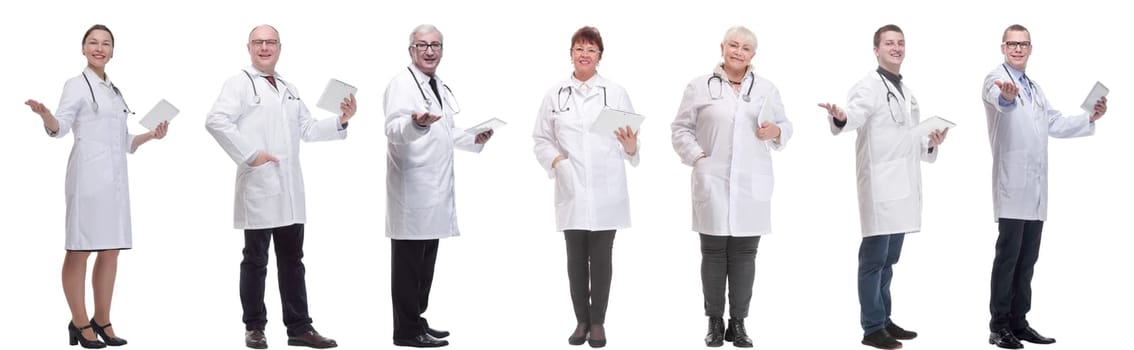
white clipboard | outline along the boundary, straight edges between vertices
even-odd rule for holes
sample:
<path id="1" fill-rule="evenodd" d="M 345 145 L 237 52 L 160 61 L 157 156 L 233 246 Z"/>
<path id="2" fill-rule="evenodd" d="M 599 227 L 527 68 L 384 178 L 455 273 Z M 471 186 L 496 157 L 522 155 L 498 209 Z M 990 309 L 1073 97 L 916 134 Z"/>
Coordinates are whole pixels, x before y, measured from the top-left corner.
<path id="1" fill-rule="evenodd" d="M 470 134 L 477 135 L 484 132 L 491 130 L 495 130 L 507 124 L 503 121 L 497 118 L 491 118 L 491 119 L 469 128 L 465 129 L 465 132 Z"/>
<path id="2" fill-rule="evenodd" d="M 609 108 L 605 108 L 600 114 L 589 130 L 592 133 L 603 135 L 612 135 L 617 129 L 625 127 L 629 125 L 634 133 L 639 131 L 641 123 L 644 121 L 645 117 L 637 114 L 632 113 Z"/>
<path id="3" fill-rule="evenodd" d="M 1089 113 L 1094 113 L 1094 105 L 1102 98 L 1109 94 L 1109 89 L 1100 82 L 1096 82 L 1094 86 L 1082 104 L 1081 108 Z"/>
<path id="4" fill-rule="evenodd" d="M 929 134 L 937 130 L 943 130 L 947 128 L 951 128 L 956 126 L 956 124 L 943 118 L 936 116 L 920 121 L 920 123 L 912 129 L 912 132 L 919 137 L 928 137 Z"/>
<path id="5" fill-rule="evenodd" d="M 330 79 L 319 100 L 316 106 L 321 109 L 337 114 L 341 113 L 340 105 L 344 99 L 349 99 L 349 95 L 353 94 L 357 95 L 357 88 L 353 86 L 336 79 Z"/>
<path id="6" fill-rule="evenodd" d="M 179 109 L 178 109 L 164 99 L 161 99 L 138 123 L 152 131 L 157 128 L 160 123 L 172 120 L 179 113 Z"/>

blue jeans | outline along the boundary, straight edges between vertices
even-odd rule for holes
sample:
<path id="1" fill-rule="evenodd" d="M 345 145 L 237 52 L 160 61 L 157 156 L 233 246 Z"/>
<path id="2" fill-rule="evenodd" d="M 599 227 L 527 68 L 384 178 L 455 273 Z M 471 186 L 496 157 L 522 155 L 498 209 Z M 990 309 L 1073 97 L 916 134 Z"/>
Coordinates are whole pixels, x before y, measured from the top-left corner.
<path id="1" fill-rule="evenodd" d="M 863 237 L 859 251 L 858 292 L 861 311 L 860 320 L 865 335 L 884 329 L 889 321 L 889 317 L 891 313 L 891 304 L 890 285 L 893 274 L 892 267 L 899 259 L 904 239 L 904 233 Z"/>

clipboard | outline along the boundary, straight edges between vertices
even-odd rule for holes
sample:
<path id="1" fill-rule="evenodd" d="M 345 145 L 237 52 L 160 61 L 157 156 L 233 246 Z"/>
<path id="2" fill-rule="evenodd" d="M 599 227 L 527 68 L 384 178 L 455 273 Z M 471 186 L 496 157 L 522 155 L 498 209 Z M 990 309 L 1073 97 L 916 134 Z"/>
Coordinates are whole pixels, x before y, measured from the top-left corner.
<path id="1" fill-rule="evenodd" d="M 618 129 L 629 125 L 634 132 L 638 132 L 641 124 L 645 118 L 644 116 L 624 111 L 609 108 L 605 108 L 599 115 L 595 122 L 592 125 L 589 131 L 596 134 L 603 135 L 612 135 Z"/>
<path id="2" fill-rule="evenodd" d="M 956 126 L 956 124 L 943 118 L 936 116 L 920 121 L 920 123 L 912 129 L 912 132 L 919 137 L 928 137 L 929 134 L 937 130 L 943 130 L 947 128 L 951 128 Z"/>
<path id="3" fill-rule="evenodd" d="M 156 129 L 159 124 L 163 122 L 172 120 L 179 113 L 179 109 L 178 109 L 164 99 L 162 99 L 138 122 L 140 124 L 150 130 Z"/>
<path id="4" fill-rule="evenodd" d="M 469 128 L 465 129 L 465 132 L 470 134 L 477 135 L 490 130 L 495 130 L 507 124 L 503 121 L 497 118 L 491 118 L 491 119 Z"/>
<path id="5" fill-rule="evenodd" d="M 349 95 L 353 94 L 357 95 L 357 88 L 353 86 L 336 79 L 330 79 L 319 100 L 316 106 L 321 109 L 337 114 L 341 113 L 340 105 L 344 99 L 349 99 Z"/>
<path id="6" fill-rule="evenodd" d="M 1094 109 L 1094 105 L 1103 97 L 1109 94 L 1109 89 L 1100 82 L 1096 82 L 1094 86 L 1082 104 L 1081 108 L 1089 113 L 1093 113 Z"/>

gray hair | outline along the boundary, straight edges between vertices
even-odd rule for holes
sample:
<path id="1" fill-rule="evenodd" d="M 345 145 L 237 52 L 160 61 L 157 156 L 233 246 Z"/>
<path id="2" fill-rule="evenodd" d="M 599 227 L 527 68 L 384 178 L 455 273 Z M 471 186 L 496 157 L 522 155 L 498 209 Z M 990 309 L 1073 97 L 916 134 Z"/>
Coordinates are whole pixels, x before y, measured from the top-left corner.
<path id="1" fill-rule="evenodd" d="M 419 35 L 423 35 L 436 32 L 439 36 L 441 40 L 440 40 L 443 44 L 443 34 L 434 26 L 430 24 L 421 24 L 412 31 L 409 36 L 409 45 L 413 45 L 415 40 L 415 36 Z"/>
<path id="2" fill-rule="evenodd" d="M 722 40 L 721 44 L 726 44 L 730 39 L 737 38 L 743 43 L 750 44 L 754 51 L 757 47 L 757 40 L 754 33 L 745 27 L 741 26 L 734 26 L 727 30 Z"/>

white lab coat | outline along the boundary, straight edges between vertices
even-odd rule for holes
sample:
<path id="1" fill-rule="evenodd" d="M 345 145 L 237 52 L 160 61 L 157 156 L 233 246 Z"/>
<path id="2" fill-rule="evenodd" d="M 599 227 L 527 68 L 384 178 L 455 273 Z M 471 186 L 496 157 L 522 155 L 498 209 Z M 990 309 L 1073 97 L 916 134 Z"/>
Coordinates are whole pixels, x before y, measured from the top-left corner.
<path id="1" fill-rule="evenodd" d="M 910 132 L 920 121 L 920 111 L 912 90 L 903 82 L 901 86 L 903 94 L 875 71 L 871 71 L 851 89 L 844 109 L 847 116 L 846 125 L 840 128 L 835 125 L 833 116 L 828 116 L 833 135 L 857 129 L 856 152 L 856 168 L 861 229 L 863 237 L 900 233 L 920 232 L 922 206 L 922 192 L 920 166 L 919 160 L 932 163 L 940 151 L 940 146 L 929 152 L 928 137 L 921 137 Z M 888 102 L 887 86 L 893 92 Z"/>
<path id="2" fill-rule="evenodd" d="M 478 153 L 482 150 L 484 144 L 475 144 L 475 136 L 454 125 L 454 104 L 455 98 L 439 77 L 436 77 L 438 89 L 443 96 L 439 104 L 428 83 L 429 77 L 412 65 L 391 80 L 384 93 L 385 131 L 388 140 L 386 186 L 387 195 L 386 216 L 386 236 L 392 239 L 409 240 L 425 240 L 459 236 L 455 205 L 453 158 L 455 148 Z M 426 128 L 418 127 L 412 120 L 412 114 L 426 112 L 443 117 Z M 432 102 L 428 107 L 423 94 Z"/>
<path id="3" fill-rule="evenodd" d="M 252 76 L 251 82 L 244 73 L 235 74 L 225 82 L 221 92 L 207 116 L 206 128 L 236 164 L 234 207 L 234 228 L 246 230 L 273 228 L 305 223 L 305 195 L 299 155 L 301 140 L 308 142 L 346 139 L 347 134 L 338 121 L 338 116 L 315 120 L 302 100 L 296 87 L 275 73 L 276 87 L 272 86 L 261 72 L 250 66 L 243 70 Z M 278 164 L 271 161 L 256 167 L 249 166 L 260 150 L 279 158 Z M 260 97 L 260 103 L 255 102 L 256 92 Z"/>
<path id="4" fill-rule="evenodd" d="M 1048 137 L 1067 138 L 1094 135 L 1094 124 L 1089 121 L 1090 114 L 1086 112 L 1066 117 L 1051 106 L 1039 85 L 1033 82 L 1032 100 L 1028 98 L 1023 86 L 1012 78 L 1019 79 L 1021 73 L 1013 69 L 1011 79 L 1006 71 L 1007 65 L 998 65 L 985 78 L 982 93 L 987 118 L 989 137 L 993 159 L 992 184 L 994 204 L 994 221 L 1004 218 L 1045 221 L 1047 216 L 1048 174 Z M 999 103 L 1000 89 L 993 83 L 998 80 L 1004 82 L 1013 82 L 1021 89 L 1019 95 L 1010 106 L 1002 107 Z"/>
<path id="5" fill-rule="evenodd" d="M 68 161 L 65 186 L 66 212 L 66 232 L 65 249 L 82 251 L 132 248 L 132 238 L 126 154 L 132 152 L 131 146 L 135 135 L 128 134 L 127 123 L 127 108 L 122 96 L 109 80 L 103 80 L 88 68 L 83 71 L 90 83 L 89 88 L 82 74 L 68 80 L 65 84 L 59 105 L 54 116 L 58 120 L 59 128 L 53 137 L 62 138 L 72 130 L 74 134 L 74 143 Z M 97 113 L 94 109 L 96 102 L 99 106 Z"/>
<path id="6" fill-rule="evenodd" d="M 582 83 L 572 78 L 563 81 L 548 90 L 538 112 L 533 132 L 534 150 L 537 161 L 555 182 L 556 231 L 582 230 L 597 231 L 629 228 L 631 223 L 625 161 L 634 166 L 639 165 L 641 148 L 632 156 L 628 155 L 614 134 L 593 134 L 589 130 L 605 107 L 633 113 L 633 108 L 625 89 L 596 74 L 586 83 L 587 91 L 582 91 Z M 557 156 L 563 156 L 562 160 L 553 168 L 552 163 Z M 571 95 L 568 99 L 568 86 Z"/>
<path id="7" fill-rule="evenodd" d="M 770 203 L 774 184 L 771 150 L 782 150 L 793 134 L 793 124 L 787 119 L 778 89 L 766 78 L 745 73 L 739 94 L 726 82 L 715 79 L 710 83 L 711 74 L 698 77 L 688 83 L 674 121 L 671 125 L 673 147 L 683 163 L 693 167 L 691 178 L 692 198 L 692 230 L 706 235 L 747 237 L 771 233 Z M 760 120 L 774 123 L 782 130 L 778 140 L 760 141 L 756 135 L 758 115 Z M 751 85 L 750 103 L 742 100 Z M 717 66 L 717 74 L 724 78 L 724 72 Z M 767 110 L 760 116 L 764 104 L 768 104 Z M 697 161 L 703 154 L 707 157 Z"/>

